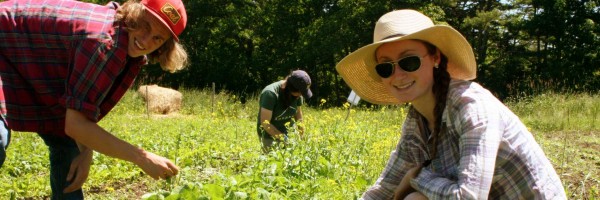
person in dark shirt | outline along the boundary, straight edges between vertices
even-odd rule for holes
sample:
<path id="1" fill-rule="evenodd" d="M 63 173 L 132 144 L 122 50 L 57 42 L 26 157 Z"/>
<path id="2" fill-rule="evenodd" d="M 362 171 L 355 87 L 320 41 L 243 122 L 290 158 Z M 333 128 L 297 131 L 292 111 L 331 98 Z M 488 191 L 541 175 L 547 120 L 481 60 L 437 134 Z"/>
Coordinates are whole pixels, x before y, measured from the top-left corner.
<path id="1" fill-rule="evenodd" d="M 301 122 L 303 118 L 301 107 L 305 100 L 312 97 L 312 93 L 310 89 L 311 81 L 310 77 L 305 71 L 299 70 L 295 70 L 283 80 L 275 82 L 265 87 L 262 91 L 259 97 L 259 110 L 257 118 L 257 131 L 259 138 L 262 143 L 262 148 L 265 153 L 269 152 L 276 141 L 283 141 L 287 140 L 288 128 L 295 127 L 296 122 Z M 297 127 L 300 135 L 302 136 L 304 132 L 304 128 L 301 124 Z"/>

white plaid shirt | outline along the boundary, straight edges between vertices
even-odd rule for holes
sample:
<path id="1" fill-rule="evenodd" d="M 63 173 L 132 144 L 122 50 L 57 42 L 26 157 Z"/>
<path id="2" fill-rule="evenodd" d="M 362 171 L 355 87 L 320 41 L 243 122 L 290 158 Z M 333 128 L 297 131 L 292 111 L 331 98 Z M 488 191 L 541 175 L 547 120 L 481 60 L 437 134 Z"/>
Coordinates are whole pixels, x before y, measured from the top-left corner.
<path id="1" fill-rule="evenodd" d="M 442 117 L 443 127 L 438 139 L 437 154 L 428 167 L 423 168 L 419 175 L 410 184 L 419 192 L 431 199 L 567 199 L 561 182 L 553 167 L 534 138 L 517 116 L 487 90 L 476 83 L 468 81 L 451 80 L 446 107 Z M 363 199 L 390 199 L 406 172 L 417 164 L 422 163 L 429 158 L 429 150 L 431 146 L 427 144 L 428 133 L 421 133 L 417 123 L 422 117 L 411 107 L 402 129 L 402 138 L 391 155 L 387 165 L 377 182 L 363 194 Z"/>

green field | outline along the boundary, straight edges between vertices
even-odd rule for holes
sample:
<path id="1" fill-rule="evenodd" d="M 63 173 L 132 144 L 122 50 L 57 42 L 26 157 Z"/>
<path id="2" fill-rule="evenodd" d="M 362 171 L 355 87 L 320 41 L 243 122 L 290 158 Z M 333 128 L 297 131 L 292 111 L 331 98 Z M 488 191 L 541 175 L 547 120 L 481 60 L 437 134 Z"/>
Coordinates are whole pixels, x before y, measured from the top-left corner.
<path id="1" fill-rule="evenodd" d="M 140 97 L 133 92 L 129 92 L 111 113 L 99 124 L 118 137 L 147 150 L 171 159 L 181 168 L 180 174 L 172 179 L 156 181 L 145 175 L 135 165 L 95 153 L 90 175 L 84 187 L 86 199 L 160 199 L 164 196 L 168 199 L 356 199 L 376 180 L 400 137 L 400 129 L 405 113 L 404 107 L 361 107 L 348 109 L 347 104 L 318 99 L 311 99 L 321 105 L 303 108 L 305 114 L 306 138 L 301 139 L 295 134 L 291 135 L 289 148 L 262 155 L 255 129 L 257 106 L 256 99 L 241 105 L 235 96 L 222 93 L 212 96 L 208 91 L 184 91 L 184 107 L 179 113 L 166 116 L 147 114 L 145 105 Z M 600 114 L 600 95 L 547 94 L 535 97 L 510 101 L 506 104 L 525 122 L 550 159 L 561 178 L 570 199 L 600 199 L 600 126 L 597 121 Z M 14 132 L 6 163 L 0 171 L 0 199 L 47 199 L 50 192 L 47 150 L 41 139 L 34 134 Z"/>

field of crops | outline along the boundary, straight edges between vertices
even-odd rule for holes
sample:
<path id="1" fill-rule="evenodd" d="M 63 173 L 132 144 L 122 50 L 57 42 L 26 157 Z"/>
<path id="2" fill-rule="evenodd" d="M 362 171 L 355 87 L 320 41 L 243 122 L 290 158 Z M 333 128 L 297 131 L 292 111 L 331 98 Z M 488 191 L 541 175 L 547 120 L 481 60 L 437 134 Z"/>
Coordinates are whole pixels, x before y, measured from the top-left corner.
<path id="1" fill-rule="evenodd" d="M 145 149 L 173 160 L 181 169 L 180 174 L 168 180 L 154 181 L 133 164 L 95 153 L 90 175 L 83 189 L 87 199 L 323 199 L 356 199 L 377 179 L 401 135 L 400 130 L 406 110 L 399 106 L 350 107 L 342 102 L 329 102 L 325 99 L 311 99 L 320 106 L 303 107 L 305 116 L 306 138 L 300 138 L 291 133 L 289 148 L 274 151 L 267 155 L 262 154 L 255 130 L 258 106 L 255 99 L 242 105 L 235 96 L 222 93 L 213 96 L 209 91 L 184 91 L 184 107 L 179 113 L 164 116 L 148 114 L 141 98 L 131 91 L 100 124 L 118 137 Z M 568 195 L 573 199 L 598 199 L 600 195 L 600 128 L 597 121 L 600 114 L 600 96 L 549 94 L 507 103 L 531 130 L 560 175 Z M 47 199 L 50 192 L 48 176 L 48 152 L 42 140 L 34 134 L 14 132 L 5 165 L 0 171 L 0 199 Z"/>

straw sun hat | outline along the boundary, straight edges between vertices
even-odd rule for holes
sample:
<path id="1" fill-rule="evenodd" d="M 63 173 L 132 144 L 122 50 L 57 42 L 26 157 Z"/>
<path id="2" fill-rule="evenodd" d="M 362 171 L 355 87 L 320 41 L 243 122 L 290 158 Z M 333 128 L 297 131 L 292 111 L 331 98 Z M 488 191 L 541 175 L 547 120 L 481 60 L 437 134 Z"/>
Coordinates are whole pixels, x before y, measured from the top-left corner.
<path id="1" fill-rule="evenodd" d="M 434 25 L 431 19 L 419 12 L 412 10 L 398 10 L 387 13 L 376 22 L 373 39 L 373 43 L 362 47 L 344 58 L 337 64 L 336 68 L 346 83 L 363 99 L 369 102 L 377 104 L 398 104 L 399 102 L 396 98 L 392 96 L 382 83 L 381 79 L 375 71 L 376 60 L 375 51 L 380 45 L 391 42 L 410 39 L 416 39 L 426 41 L 437 47 L 448 59 L 448 65 L 447 69 L 452 79 L 471 80 L 476 77 L 476 64 L 473 52 L 471 47 L 467 40 L 456 30 L 450 26 L 442 25 Z"/>

